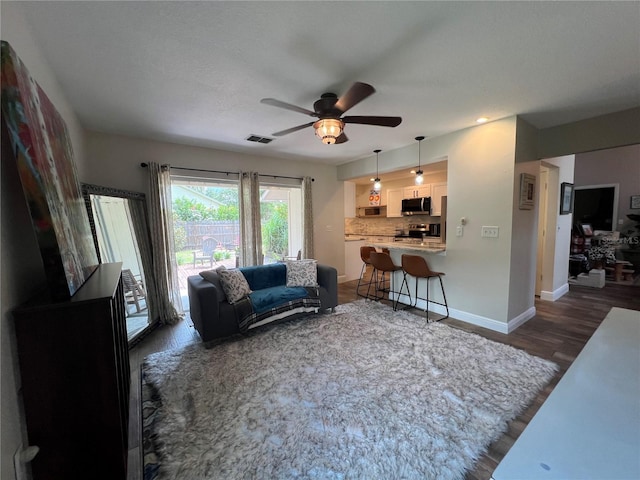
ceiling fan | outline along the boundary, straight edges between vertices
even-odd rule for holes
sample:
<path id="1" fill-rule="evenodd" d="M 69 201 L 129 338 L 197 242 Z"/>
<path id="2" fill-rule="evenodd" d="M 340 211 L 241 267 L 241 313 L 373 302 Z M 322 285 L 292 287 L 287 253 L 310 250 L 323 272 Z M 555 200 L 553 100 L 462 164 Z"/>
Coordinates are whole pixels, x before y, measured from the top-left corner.
<path id="1" fill-rule="evenodd" d="M 294 111 L 318 118 L 317 120 L 273 133 L 276 137 L 285 135 L 313 126 L 318 137 L 326 144 L 338 144 L 346 142 L 348 138 L 344 132 L 344 125 L 348 123 L 393 127 L 397 126 L 402 122 L 402 117 L 378 116 L 341 116 L 348 110 L 375 92 L 374 88 L 367 83 L 355 82 L 346 93 L 339 98 L 333 93 L 323 93 L 320 99 L 313 103 L 313 111 L 271 98 L 262 98 L 261 103 Z"/>

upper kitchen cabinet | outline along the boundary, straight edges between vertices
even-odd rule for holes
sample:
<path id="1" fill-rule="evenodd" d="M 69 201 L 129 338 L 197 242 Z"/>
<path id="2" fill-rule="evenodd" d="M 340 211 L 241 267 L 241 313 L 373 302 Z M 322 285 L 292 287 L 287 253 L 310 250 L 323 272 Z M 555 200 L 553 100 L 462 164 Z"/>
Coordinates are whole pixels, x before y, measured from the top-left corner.
<path id="1" fill-rule="evenodd" d="M 431 184 L 424 184 L 424 185 L 405 187 L 404 190 L 404 198 L 412 198 L 431 197 Z"/>
<path id="2" fill-rule="evenodd" d="M 447 196 L 447 185 L 446 181 L 441 183 L 437 183 L 431 184 L 431 216 L 442 216 L 442 197 Z"/>
<path id="3" fill-rule="evenodd" d="M 354 182 L 344 181 L 344 214 L 345 218 L 356 218 L 356 185 Z"/>
<path id="4" fill-rule="evenodd" d="M 402 217 L 402 200 L 404 197 L 404 187 L 399 188 L 387 189 L 386 193 L 387 205 L 387 217 Z"/>

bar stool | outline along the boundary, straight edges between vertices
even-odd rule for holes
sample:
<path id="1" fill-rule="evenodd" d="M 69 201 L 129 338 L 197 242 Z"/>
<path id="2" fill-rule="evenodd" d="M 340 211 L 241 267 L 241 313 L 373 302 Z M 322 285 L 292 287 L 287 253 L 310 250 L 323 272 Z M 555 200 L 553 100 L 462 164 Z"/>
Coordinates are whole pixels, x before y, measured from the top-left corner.
<path id="1" fill-rule="evenodd" d="M 360 255 L 363 262 L 361 273 L 356 290 L 356 294 L 362 297 L 369 298 L 368 296 L 369 288 L 374 278 L 374 271 L 372 271 L 368 282 L 364 282 L 363 279 L 366 272 L 367 267 L 371 265 L 370 260 L 370 254 L 372 251 L 375 252 L 375 247 L 371 246 L 360 246 Z M 362 284 L 364 287 L 365 283 L 367 287 L 367 294 L 363 295 L 359 290 Z"/>
<path id="2" fill-rule="evenodd" d="M 449 317 L 449 310 L 443 285 L 442 278 L 445 274 L 441 272 L 435 272 L 430 269 L 427 262 L 422 256 L 403 254 L 401 259 L 403 274 L 404 278 L 398 296 L 400 296 L 405 285 L 407 286 L 407 290 L 410 306 L 416 307 L 418 299 L 426 301 L 425 311 L 427 322 L 429 321 L 429 314 L 428 310 L 430 302 L 439 305 L 446 307 L 446 315 L 436 321 L 444 320 Z M 439 279 L 444 303 L 434 301 L 429 299 L 429 280 L 436 277 Z M 411 305 L 411 297 L 407 280 L 407 274 L 416 278 L 415 303 Z M 426 298 L 418 297 L 418 285 L 421 278 L 427 278 L 427 294 Z"/>
<path id="3" fill-rule="evenodd" d="M 370 260 L 371 264 L 374 268 L 375 276 L 375 282 L 376 292 L 375 299 L 380 300 L 384 298 L 384 291 L 388 292 L 388 300 L 392 302 L 394 310 L 396 310 L 397 304 L 397 298 L 395 302 L 390 298 L 392 293 L 398 293 L 393 290 L 393 282 L 394 272 L 402 270 L 402 267 L 394 264 L 389 254 L 384 252 L 373 251 L 370 255 Z M 388 274 L 390 278 L 389 283 L 389 288 L 385 290 L 385 275 Z M 377 291 L 381 291 L 382 295 L 378 297 Z M 379 279 L 378 275 L 382 275 L 382 279 Z"/>

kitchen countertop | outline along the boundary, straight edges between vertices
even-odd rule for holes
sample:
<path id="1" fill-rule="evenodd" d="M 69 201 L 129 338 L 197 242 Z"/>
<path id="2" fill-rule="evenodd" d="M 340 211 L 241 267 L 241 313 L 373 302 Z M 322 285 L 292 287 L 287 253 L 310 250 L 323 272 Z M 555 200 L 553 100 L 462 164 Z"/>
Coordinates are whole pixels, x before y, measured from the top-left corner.
<path id="1" fill-rule="evenodd" d="M 424 253 L 433 253 L 433 254 L 446 252 L 446 244 L 431 242 L 425 242 L 424 244 L 416 243 L 392 242 L 375 242 L 371 244 L 376 247 L 384 248 L 388 248 L 391 250 L 401 250 L 416 251 Z"/>

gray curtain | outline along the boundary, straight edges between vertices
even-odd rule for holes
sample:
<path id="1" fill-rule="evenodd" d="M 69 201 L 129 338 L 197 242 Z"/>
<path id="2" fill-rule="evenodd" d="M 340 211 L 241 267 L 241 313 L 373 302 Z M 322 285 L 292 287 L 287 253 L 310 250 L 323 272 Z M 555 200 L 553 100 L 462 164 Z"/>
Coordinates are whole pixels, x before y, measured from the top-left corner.
<path id="1" fill-rule="evenodd" d="M 146 299 L 150 317 L 149 320 L 150 325 L 158 319 L 157 315 L 153 317 L 152 312 L 157 312 L 157 306 L 159 303 L 155 276 L 153 273 L 153 257 L 145 208 L 145 203 L 140 200 L 129 200 L 128 203 L 131 221 L 136 238 L 144 275 L 146 294 Z"/>
<path id="2" fill-rule="evenodd" d="M 314 258 L 314 246 L 313 239 L 314 235 L 313 226 L 312 191 L 312 181 L 311 177 L 304 177 L 302 183 L 303 218 L 302 220 L 303 236 L 302 258 Z"/>
<path id="3" fill-rule="evenodd" d="M 261 223 L 260 212 L 259 175 L 257 172 L 245 172 L 240 174 L 240 237 L 241 241 L 239 266 L 261 265 L 264 259 L 262 249 Z"/>
<path id="4" fill-rule="evenodd" d="M 183 311 L 177 276 L 177 266 L 175 257 L 172 219 L 170 171 L 168 167 L 160 165 L 154 162 L 149 162 L 149 191 L 148 202 L 153 273 L 155 279 L 156 293 L 158 302 L 155 306 L 155 311 L 150 308 L 150 315 L 154 318 L 158 318 L 162 324 L 175 324 L 180 320 Z"/>

